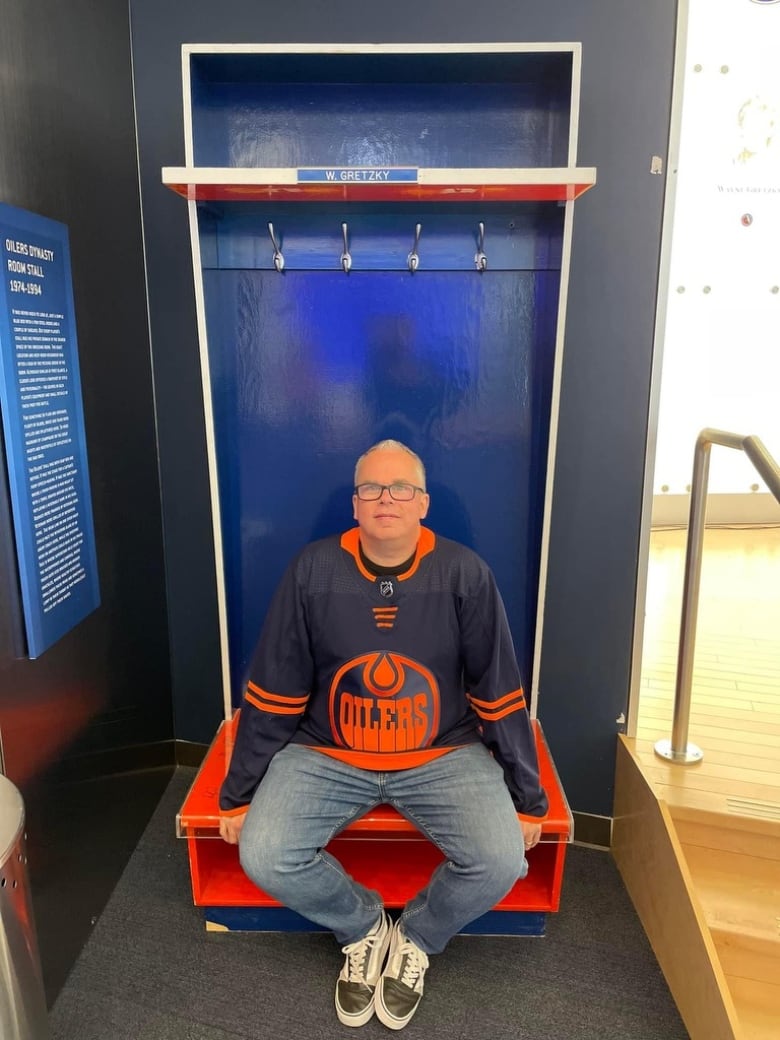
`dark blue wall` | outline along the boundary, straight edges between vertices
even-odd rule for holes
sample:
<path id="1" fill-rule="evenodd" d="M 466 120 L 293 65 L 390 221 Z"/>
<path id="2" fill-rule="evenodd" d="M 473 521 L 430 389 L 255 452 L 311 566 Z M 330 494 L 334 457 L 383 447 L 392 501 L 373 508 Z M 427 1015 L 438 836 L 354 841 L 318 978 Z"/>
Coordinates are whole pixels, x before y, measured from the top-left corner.
<path id="1" fill-rule="evenodd" d="M 9 610 L 0 610 L 0 727 L 8 776 L 26 791 L 33 780 L 65 758 L 108 755 L 119 749 L 173 740 L 161 515 L 134 130 L 128 18 L 123 0 L 107 0 L 97 8 L 88 0 L 67 4 L 37 0 L 29 5 L 4 5 L 0 35 L 0 190 L 4 202 L 65 223 L 69 232 L 79 357 L 102 605 L 36 660 L 16 659 Z M 13 552 L 0 555 L 0 587 L 10 595 L 17 579 Z M 4 548 L 13 543 L 6 515 L 1 533 Z"/>
<path id="2" fill-rule="evenodd" d="M 109 779 L 104 774 L 171 758 L 173 735 L 161 516 L 134 125 L 127 0 L 31 0 L 3 4 L 0 20 L 0 195 L 3 201 L 65 223 L 69 229 L 81 377 L 102 605 L 35 661 L 16 659 L 7 601 L 16 582 L 14 553 L 0 552 L 0 730 L 7 774 L 25 796 L 31 886 L 46 993 L 51 1003 L 92 930 L 167 781 L 168 770 L 147 770 Z M 11 536 L 9 519 L 0 508 L 0 540 Z"/>
<path id="3" fill-rule="evenodd" d="M 650 174 L 651 155 L 666 153 L 677 3 L 630 4 L 617 0 L 485 0 L 480 4 L 401 1 L 379 6 L 353 0 L 324 4 L 309 0 L 259 5 L 253 0 L 216 5 L 208 0 L 131 0 L 132 37 L 163 499 L 176 736 L 182 739 L 209 741 L 222 715 L 211 525 L 186 205 L 160 185 L 160 167 L 184 163 L 180 47 L 183 42 L 405 42 L 582 41 L 582 89 L 578 165 L 599 167 L 599 184 L 576 204 L 546 604 L 539 712 L 574 810 L 610 815 L 618 716 L 627 709 L 640 513 L 664 179 Z"/>

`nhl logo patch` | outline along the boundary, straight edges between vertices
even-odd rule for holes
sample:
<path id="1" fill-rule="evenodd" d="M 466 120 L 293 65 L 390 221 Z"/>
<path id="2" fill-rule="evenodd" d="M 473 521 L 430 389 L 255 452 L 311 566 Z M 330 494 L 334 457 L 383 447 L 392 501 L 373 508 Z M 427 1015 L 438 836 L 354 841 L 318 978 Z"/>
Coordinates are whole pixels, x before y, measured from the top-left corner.
<path id="1" fill-rule="evenodd" d="M 380 593 L 383 597 L 388 598 L 392 597 L 394 590 L 392 581 L 388 580 L 380 580 L 379 587 Z"/>

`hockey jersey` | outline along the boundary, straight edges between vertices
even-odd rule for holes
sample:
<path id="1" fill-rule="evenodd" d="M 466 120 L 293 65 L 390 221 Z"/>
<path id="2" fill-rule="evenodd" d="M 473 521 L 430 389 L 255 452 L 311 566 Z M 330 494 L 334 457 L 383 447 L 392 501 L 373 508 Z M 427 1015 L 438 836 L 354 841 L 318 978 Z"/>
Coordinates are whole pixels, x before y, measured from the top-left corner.
<path id="1" fill-rule="evenodd" d="M 547 812 L 547 799 L 540 785 L 535 744 L 503 603 L 490 569 L 473 551 L 422 526 L 416 552 L 407 570 L 397 575 L 373 575 L 361 558 L 358 527 L 309 545 L 292 561 L 272 601 L 250 667 L 230 767 L 220 793 L 220 811 L 230 815 L 245 811 L 274 754 L 288 742 L 300 743 L 361 768 L 382 771 L 413 768 L 468 743 L 483 741 L 501 765 L 517 811 L 537 819 Z"/>

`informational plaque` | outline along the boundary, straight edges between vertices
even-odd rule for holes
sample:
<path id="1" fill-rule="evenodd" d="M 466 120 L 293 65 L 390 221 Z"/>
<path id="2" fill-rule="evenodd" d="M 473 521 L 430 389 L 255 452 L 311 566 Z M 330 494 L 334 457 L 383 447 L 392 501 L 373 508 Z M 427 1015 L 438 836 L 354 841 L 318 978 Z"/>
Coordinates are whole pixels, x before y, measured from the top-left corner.
<path id="1" fill-rule="evenodd" d="M 0 395 L 7 471 L 28 657 L 38 657 L 100 604 L 78 357 L 67 228 L 58 222 L 0 203 L 0 252 L 4 284 L 0 296 Z"/>

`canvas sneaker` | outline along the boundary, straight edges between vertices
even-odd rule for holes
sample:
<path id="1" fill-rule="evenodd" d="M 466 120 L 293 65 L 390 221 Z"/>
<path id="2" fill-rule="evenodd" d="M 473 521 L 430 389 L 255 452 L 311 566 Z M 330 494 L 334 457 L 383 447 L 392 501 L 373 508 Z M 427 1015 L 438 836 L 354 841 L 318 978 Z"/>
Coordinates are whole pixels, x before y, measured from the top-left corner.
<path id="1" fill-rule="evenodd" d="M 377 1018 L 390 1029 L 401 1029 L 407 1024 L 416 1011 L 423 994 L 424 976 L 429 964 L 428 956 L 410 939 L 405 935 L 399 921 L 393 928 L 387 964 L 379 981 L 375 1001 Z"/>
<path id="2" fill-rule="evenodd" d="M 375 991 L 390 942 L 393 925 L 384 910 L 378 922 L 364 938 L 342 948 L 346 960 L 337 981 L 335 1000 L 337 1015 L 341 1023 L 348 1026 L 362 1026 L 373 1016 Z"/>

